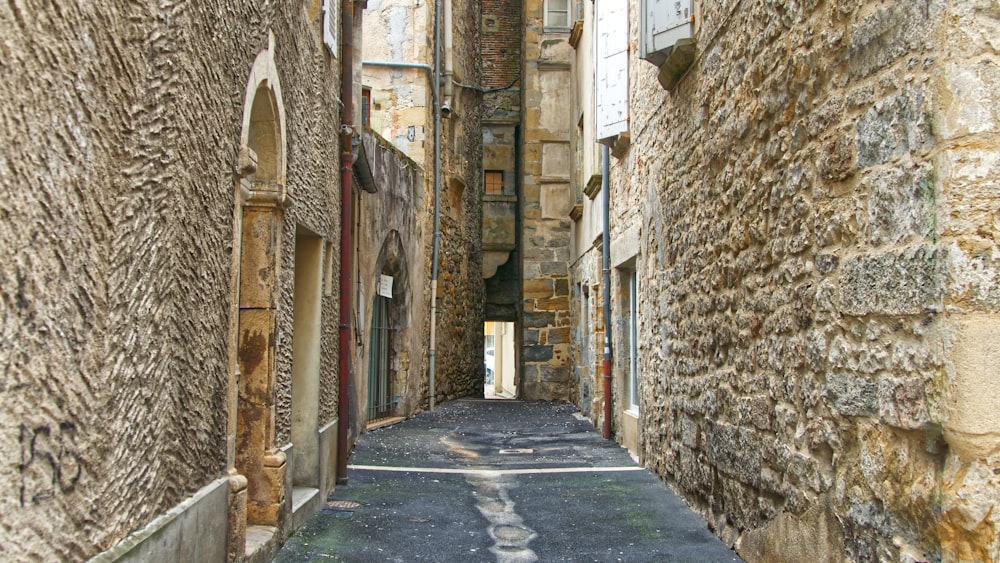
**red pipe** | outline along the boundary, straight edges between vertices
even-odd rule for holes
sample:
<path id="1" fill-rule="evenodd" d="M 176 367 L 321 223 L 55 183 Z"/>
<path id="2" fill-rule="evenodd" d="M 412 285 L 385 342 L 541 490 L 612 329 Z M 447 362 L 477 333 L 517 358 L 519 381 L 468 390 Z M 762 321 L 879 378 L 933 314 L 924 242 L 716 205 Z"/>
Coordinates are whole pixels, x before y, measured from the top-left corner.
<path id="1" fill-rule="evenodd" d="M 354 0 L 342 0 L 341 100 L 342 104 L 340 137 L 341 207 L 340 283 L 339 357 L 338 392 L 338 443 L 336 476 L 338 485 L 347 485 L 348 443 L 348 431 L 350 424 L 349 388 L 351 344 L 352 234 L 353 177 L 352 173 L 353 159 L 352 149 L 353 137 L 353 33 Z"/>

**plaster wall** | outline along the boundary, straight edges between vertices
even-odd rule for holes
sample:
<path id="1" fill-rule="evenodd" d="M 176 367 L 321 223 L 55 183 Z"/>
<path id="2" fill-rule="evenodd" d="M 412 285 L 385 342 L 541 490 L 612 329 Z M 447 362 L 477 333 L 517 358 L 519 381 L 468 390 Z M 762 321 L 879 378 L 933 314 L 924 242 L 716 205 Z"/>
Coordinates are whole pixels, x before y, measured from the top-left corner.
<path id="1" fill-rule="evenodd" d="M 0 177 L 5 197 L 0 207 L 0 255 L 6 265 L 0 276 L 0 363 L 5 369 L 0 386 L 0 453 L 11 462 L 0 467 L 0 482 L 8 493 L 0 497 L 0 557 L 6 560 L 82 560 L 99 554 L 225 474 L 228 462 L 229 344 L 237 159 L 245 89 L 254 57 L 269 46 L 268 29 L 273 33 L 288 126 L 287 189 L 297 204 L 285 213 L 285 241 L 293 241 L 296 223 L 336 241 L 338 107 L 331 103 L 339 89 L 336 66 L 322 51 L 319 1 L 294 6 L 253 3 L 150 5 L 111 3 L 41 7 L 7 4 L 0 8 L 0 29 L 6 37 L 0 56 L 11 68 L 2 90 Z M 290 426 L 292 244 L 283 245 L 281 289 L 277 443 L 288 442 Z M 323 322 L 319 419 L 329 423 L 336 412 L 333 323 Z M 324 319 L 334 318 L 336 298 L 330 295 L 322 302 Z"/>

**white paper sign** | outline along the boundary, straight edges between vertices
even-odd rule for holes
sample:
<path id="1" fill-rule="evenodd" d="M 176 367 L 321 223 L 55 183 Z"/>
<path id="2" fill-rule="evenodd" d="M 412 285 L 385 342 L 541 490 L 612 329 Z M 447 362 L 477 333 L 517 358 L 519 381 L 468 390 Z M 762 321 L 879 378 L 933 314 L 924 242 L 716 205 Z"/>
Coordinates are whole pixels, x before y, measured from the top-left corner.
<path id="1" fill-rule="evenodd" d="M 388 298 L 392 298 L 393 280 L 393 276 L 381 275 L 378 290 L 378 295 Z"/>

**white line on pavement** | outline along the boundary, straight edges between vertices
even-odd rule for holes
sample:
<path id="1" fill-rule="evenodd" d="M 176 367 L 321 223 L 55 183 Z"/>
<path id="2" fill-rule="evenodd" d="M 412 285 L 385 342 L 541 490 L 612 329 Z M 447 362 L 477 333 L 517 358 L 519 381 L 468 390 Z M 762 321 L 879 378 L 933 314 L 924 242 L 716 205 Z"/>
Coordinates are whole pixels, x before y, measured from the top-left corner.
<path id="1" fill-rule="evenodd" d="M 348 469 L 359 470 L 393 472 L 412 472 L 442 474 L 480 475 L 520 475 L 543 474 L 576 473 L 595 473 L 641 471 L 645 468 L 633 466 L 613 467 L 575 467 L 553 468 L 517 469 L 486 469 L 436 468 L 404 467 L 359 465 L 349 465 Z"/>

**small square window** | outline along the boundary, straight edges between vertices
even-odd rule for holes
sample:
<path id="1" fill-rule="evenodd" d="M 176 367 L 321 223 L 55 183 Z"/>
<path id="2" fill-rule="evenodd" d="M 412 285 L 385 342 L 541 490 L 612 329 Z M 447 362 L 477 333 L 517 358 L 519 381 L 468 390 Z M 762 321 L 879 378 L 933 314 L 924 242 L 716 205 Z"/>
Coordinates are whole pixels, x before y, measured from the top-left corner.
<path id="1" fill-rule="evenodd" d="M 486 171 L 484 183 L 486 194 L 503 194 L 503 171 Z"/>
<path id="2" fill-rule="evenodd" d="M 569 28 L 571 23 L 570 12 L 570 5 L 569 0 L 545 0 L 545 27 L 562 28 Z"/>

